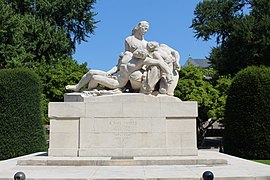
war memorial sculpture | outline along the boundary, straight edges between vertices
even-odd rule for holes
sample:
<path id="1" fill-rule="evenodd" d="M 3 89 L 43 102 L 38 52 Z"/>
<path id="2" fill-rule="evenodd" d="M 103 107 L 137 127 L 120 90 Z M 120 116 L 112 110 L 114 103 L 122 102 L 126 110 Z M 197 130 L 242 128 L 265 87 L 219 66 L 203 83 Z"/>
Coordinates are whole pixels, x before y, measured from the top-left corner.
<path id="1" fill-rule="evenodd" d="M 148 42 L 144 39 L 144 35 L 147 31 L 149 27 L 148 22 L 142 20 L 132 31 L 132 35 L 126 38 L 125 43 L 125 52 L 120 54 L 118 64 L 110 70 L 106 72 L 98 70 L 91 70 L 85 74 L 77 85 L 69 85 L 65 88 L 75 91 L 79 91 L 84 85 L 88 84 L 88 89 L 91 90 L 95 89 L 100 84 L 111 89 L 123 89 L 126 85 L 128 81 L 130 81 L 132 89 L 139 91 L 142 93 L 149 94 L 153 92 L 155 87 L 159 81 L 159 93 L 164 94 L 172 95 L 178 81 L 178 71 L 180 67 L 179 63 L 180 57 L 177 51 L 164 44 L 159 45 L 157 42 Z"/>
<path id="2" fill-rule="evenodd" d="M 51 128 L 50 135 L 49 156 L 102 156 L 119 157 L 152 156 L 193 155 L 197 155 L 196 136 L 196 128 L 197 106 L 197 102 L 182 102 L 179 98 L 173 97 L 173 93 L 179 78 L 178 72 L 180 68 L 179 62 L 180 56 L 177 51 L 165 44 L 160 44 L 154 41 L 147 42 L 144 38 L 144 34 L 149 30 L 149 23 L 145 21 L 141 21 L 133 29 L 131 35 L 125 39 L 125 51 L 120 54 L 117 65 L 107 72 L 99 70 L 91 70 L 84 75 L 76 85 L 67 85 L 66 89 L 76 92 L 70 93 L 66 93 L 64 102 L 53 102 L 49 104 L 49 115 Z M 101 85 L 107 89 L 100 89 L 98 85 Z M 87 85 L 88 89 L 84 92 L 83 88 Z"/>

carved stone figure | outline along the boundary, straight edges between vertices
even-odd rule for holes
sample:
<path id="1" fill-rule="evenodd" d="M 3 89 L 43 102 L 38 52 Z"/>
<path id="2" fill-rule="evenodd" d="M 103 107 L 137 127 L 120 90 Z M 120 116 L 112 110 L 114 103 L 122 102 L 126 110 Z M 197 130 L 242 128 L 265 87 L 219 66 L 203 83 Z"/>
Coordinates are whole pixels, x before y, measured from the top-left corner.
<path id="1" fill-rule="evenodd" d="M 98 84 L 101 84 L 109 88 L 115 89 L 116 88 L 123 88 L 129 80 L 129 75 L 136 70 L 139 70 L 142 66 L 142 61 L 135 57 L 136 55 L 133 58 L 133 52 L 138 49 L 139 50 L 146 49 L 147 41 L 144 40 L 144 35 L 149 28 L 149 23 L 145 21 L 141 21 L 136 25 L 132 31 L 132 35 L 126 38 L 125 43 L 125 53 L 121 53 L 117 65 L 107 72 L 96 70 L 91 70 L 85 74 L 77 85 L 70 85 L 66 86 L 66 90 L 67 89 L 75 91 L 79 91 L 83 86 L 89 83 L 88 88 L 90 90 L 97 87 Z"/>
<path id="2" fill-rule="evenodd" d="M 154 89 L 156 85 L 156 84 L 160 79 L 159 89 L 159 93 L 164 94 L 173 95 L 173 92 L 177 84 L 179 77 L 178 71 L 180 70 L 180 66 L 179 62 L 180 60 L 180 56 L 178 52 L 165 44 L 160 44 L 160 45 L 156 42 L 148 42 L 147 47 L 148 51 L 151 52 L 150 55 L 153 59 L 156 59 L 165 62 L 169 70 L 166 71 L 164 75 L 164 72 L 162 68 L 160 72 L 156 71 L 155 73 L 150 73 L 154 71 L 150 69 L 148 71 L 147 81 L 145 82 L 147 87 L 144 91 L 151 93 Z M 167 71 L 171 72 L 168 75 Z"/>
<path id="3" fill-rule="evenodd" d="M 84 85 L 88 84 L 88 89 L 91 90 L 95 89 L 100 84 L 111 89 L 117 89 L 123 90 L 129 81 L 133 89 L 138 90 L 142 93 L 148 94 L 152 93 L 155 87 L 159 85 L 159 92 L 163 94 L 173 95 L 173 91 L 178 81 L 178 75 L 177 71 L 179 68 L 179 55 L 176 51 L 164 44 L 159 45 L 157 42 L 148 42 L 144 40 L 144 34 L 149 30 L 149 23 L 145 21 L 141 21 L 136 25 L 132 31 L 132 34 L 125 39 L 125 52 L 120 54 L 117 65 L 107 72 L 99 70 L 91 70 L 82 77 L 78 84 L 65 86 L 67 90 L 79 91 Z"/>

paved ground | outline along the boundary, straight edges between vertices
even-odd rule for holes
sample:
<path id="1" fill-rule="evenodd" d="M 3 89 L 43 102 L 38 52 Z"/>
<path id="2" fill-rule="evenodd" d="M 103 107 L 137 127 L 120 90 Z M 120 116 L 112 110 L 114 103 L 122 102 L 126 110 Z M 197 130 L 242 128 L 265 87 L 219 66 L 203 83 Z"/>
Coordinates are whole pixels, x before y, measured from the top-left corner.
<path id="1" fill-rule="evenodd" d="M 23 160 L 40 159 L 44 158 L 50 159 L 50 157 L 46 157 L 36 156 L 42 153 L 38 153 L 17 158 L 4 161 L 0 161 L 0 180 L 12 180 L 15 173 L 22 170 L 26 175 L 26 180 L 121 180 L 182 180 L 199 180 L 204 172 L 208 170 L 212 171 L 215 176 L 215 180 L 266 180 L 270 180 L 270 166 L 223 154 L 215 151 L 199 150 L 199 154 L 198 158 L 202 158 L 204 159 L 208 157 L 227 160 L 228 164 L 218 165 L 154 165 L 132 166 L 58 166 L 37 165 L 33 166 L 27 165 L 16 165 L 18 160 Z"/>

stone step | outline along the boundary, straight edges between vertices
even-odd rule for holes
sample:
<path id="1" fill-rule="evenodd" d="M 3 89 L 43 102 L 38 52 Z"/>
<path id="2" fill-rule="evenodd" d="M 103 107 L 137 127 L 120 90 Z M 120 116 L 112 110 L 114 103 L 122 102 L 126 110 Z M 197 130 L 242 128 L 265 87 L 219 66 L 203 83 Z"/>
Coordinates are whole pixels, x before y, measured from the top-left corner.
<path id="1" fill-rule="evenodd" d="M 54 165 L 41 165 L 47 160 L 62 160 L 61 164 L 65 160 L 78 160 L 107 161 L 112 160 L 110 161 L 120 160 L 107 157 L 98 158 L 90 157 L 66 157 L 62 158 L 45 156 L 44 153 L 37 153 L 29 155 L 8 160 L 0 161 L 0 180 L 13 180 L 16 172 L 24 172 L 26 176 L 26 180 L 202 180 L 202 174 L 206 171 L 211 171 L 214 175 L 214 180 L 270 180 L 270 166 L 220 153 L 213 151 L 209 151 L 199 150 L 198 156 L 166 157 L 159 157 L 159 160 L 167 161 L 168 162 L 175 158 L 180 161 L 185 162 L 189 159 L 193 160 L 197 158 L 197 162 L 203 159 L 207 160 L 211 159 L 222 159 L 227 161 L 227 164 L 223 165 L 148 165 L 126 166 L 88 166 Z M 119 159 L 124 161 L 136 161 L 144 160 L 149 161 L 155 159 L 152 157 L 134 157 L 133 159 Z M 17 165 L 15 164 L 30 162 L 31 159 L 36 163 L 40 160 L 41 164 L 37 165 L 31 165 L 31 162 L 27 165 Z"/>
<path id="2" fill-rule="evenodd" d="M 206 165 L 211 166 L 220 165 L 224 165 L 228 164 L 227 160 L 219 158 L 198 158 L 197 156 L 191 157 L 187 158 L 187 157 L 176 156 L 178 157 L 135 157 L 131 159 L 116 159 L 109 157 L 94 157 L 90 158 L 80 157 L 37 157 L 28 159 L 18 160 L 17 163 L 18 166 L 139 166 L 160 165 Z"/>

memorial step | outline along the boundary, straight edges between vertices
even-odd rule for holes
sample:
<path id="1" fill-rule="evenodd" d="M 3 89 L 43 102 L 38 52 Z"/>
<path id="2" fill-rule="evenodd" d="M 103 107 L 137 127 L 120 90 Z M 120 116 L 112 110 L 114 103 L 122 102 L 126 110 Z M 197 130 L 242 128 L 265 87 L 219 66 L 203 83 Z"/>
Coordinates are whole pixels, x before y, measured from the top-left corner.
<path id="1" fill-rule="evenodd" d="M 65 160 L 72 160 L 77 159 L 89 161 L 89 160 L 96 161 L 136 161 L 145 160 L 149 161 L 155 159 L 152 157 L 138 157 L 130 159 L 116 159 L 108 157 L 96 158 L 98 157 L 50 157 L 43 154 L 45 153 L 37 153 L 8 160 L 0 161 L 0 180 L 13 180 L 15 173 L 22 172 L 26 175 L 26 180 L 202 180 L 202 174 L 206 171 L 211 171 L 214 175 L 214 180 L 270 180 L 270 166 L 220 153 L 213 151 L 198 150 L 198 156 L 180 156 L 175 160 L 181 160 L 186 163 L 188 159 L 192 159 L 194 163 L 195 159 L 197 159 L 197 161 L 202 160 L 222 159 L 227 161 L 227 164 L 223 165 L 148 165 L 126 166 L 88 166 L 54 165 L 41 165 L 47 160 L 61 160 L 61 164 Z M 173 162 L 172 159 L 177 157 L 159 157 L 159 160 L 165 160 Z M 41 160 L 39 165 L 31 165 L 30 160 L 36 163 Z M 16 165 L 16 164 L 29 162 L 29 165 Z"/>
<path id="2" fill-rule="evenodd" d="M 160 165 L 206 165 L 211 166 L 220 165 L 224 165 L 228 164 L 227 160 L 219 158 L 199 158 L 196 156 L 182 156 L 184 157 L 178 156 L 171 156 L 167 157 L 136 157 L 128 159 L 127 158 L 121 159 L 114 158 L 108 157 L 37 157 L 28 159 L 18 160 L 17 163 L 18 166 L 139 166 Z"/>

